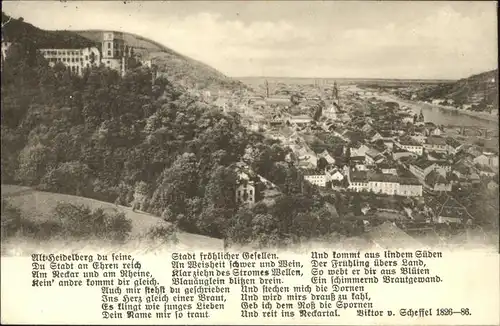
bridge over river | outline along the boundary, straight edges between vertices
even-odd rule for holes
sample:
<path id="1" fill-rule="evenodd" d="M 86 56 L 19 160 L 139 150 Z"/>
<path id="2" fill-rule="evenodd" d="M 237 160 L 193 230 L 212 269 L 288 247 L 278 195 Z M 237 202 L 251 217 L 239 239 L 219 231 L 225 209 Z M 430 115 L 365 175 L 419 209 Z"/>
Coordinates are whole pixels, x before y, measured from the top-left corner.
<path id="1" fill-rule="evenodd" d="M 476 136 L 484 138 L 498 137 L 499 133 L 498 127 L 496 128 L 491 128 L 493 127 L 488 128 L 483 126 L 473 125 L 446 125 L 447 128 L 452 128 L 457 129 L 459 135 L 466 136 Z"/>
<path id="2" fill-rule="evenodd" d="M 414 112 L 418 114 L 422 111 L 426 122 L 431 122 L 437 125 L 460 127 L 465 127 L 465 129 L 480 129 L 484 128 L 498 133 L 498 117 L 487 114 L 481 113 L 465 112 L 461 110 L 420 102 L 400 99 L 391 94 L 375 94 L 372 96 L 382 100 L 396 102 L 402 106 L 406 106 Z"/>

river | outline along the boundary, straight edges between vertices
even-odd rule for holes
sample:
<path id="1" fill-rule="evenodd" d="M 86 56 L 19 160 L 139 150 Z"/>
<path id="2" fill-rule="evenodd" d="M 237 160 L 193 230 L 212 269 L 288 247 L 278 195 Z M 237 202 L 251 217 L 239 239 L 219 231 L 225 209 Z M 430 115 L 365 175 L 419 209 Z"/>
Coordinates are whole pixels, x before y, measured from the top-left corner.
<path id="1" fill-rule="evenodd" d="M 471 115 L 454 109 L 442 107 L 426 103 L 400 99 L 392 95 L 379 94 L 372 96 L 385 101 L 392 101 L 408 107 L 415 113 L 419 114 L 421 109 L 426 122 L 432 122 L 438 125 L 449 125 L 476 126 L 493 130 L 498 130 L 498 120 L 491 116 L 483 115 L 484 117 Z"/>

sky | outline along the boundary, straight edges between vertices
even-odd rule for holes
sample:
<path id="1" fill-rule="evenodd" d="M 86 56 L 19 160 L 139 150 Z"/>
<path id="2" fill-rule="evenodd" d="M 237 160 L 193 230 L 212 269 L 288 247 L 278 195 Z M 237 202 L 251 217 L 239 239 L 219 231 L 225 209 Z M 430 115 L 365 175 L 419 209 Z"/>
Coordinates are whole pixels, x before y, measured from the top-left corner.
<path id="1" fill-rule="evenodd" d="M 2 10 L 15 18 L 23 17 L 25 21 L 43 29 L 56 30 L 106 29 L 135 33 L 156 41 L 178 52 L 205 63 L 232 77 L 257 76 L 290 77 L 456 79 L 497 68 L 497 2 L 462 1 L 458 2 L 444 1 L 405 2 L 401 1 L 223 1 L 174 1 L 170 2 L 150 1 L 125 2 L 121 1 L 2 1 Z"/>

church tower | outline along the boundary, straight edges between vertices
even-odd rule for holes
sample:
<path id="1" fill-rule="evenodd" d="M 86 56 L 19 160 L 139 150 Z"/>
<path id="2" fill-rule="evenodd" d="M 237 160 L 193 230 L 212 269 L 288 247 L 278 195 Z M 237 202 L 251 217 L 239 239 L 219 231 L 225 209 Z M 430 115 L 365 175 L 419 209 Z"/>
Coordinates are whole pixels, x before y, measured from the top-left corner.
<path id="1" fill-rule="evenodd" d="M 330 112 L 331 114 L 334 118 L 335 120 L 337 117 L 337 111 L 340 107 L 339 93 L 337 83 L 335 80 L 332 91 L 332 107 L 331 105 Z"/>
<path id="2" fill-rule="evenodd" d="M 332 100 L 337 103 L 338 103 L 339 99 L 338 94 L 338 89 L 337 82 L 335 81 L 333 86 L 332 93 Z"/>

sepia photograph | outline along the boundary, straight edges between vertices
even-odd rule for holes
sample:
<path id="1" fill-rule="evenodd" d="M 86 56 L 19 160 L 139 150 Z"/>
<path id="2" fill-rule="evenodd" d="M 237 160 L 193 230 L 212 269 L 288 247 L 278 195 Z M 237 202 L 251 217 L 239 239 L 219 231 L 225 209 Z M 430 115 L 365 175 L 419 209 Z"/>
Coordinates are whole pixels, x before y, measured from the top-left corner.
<path id="1" fill-rule="evenodd" d="M 248 259 L 255 258 L 275 277 L 297 277 L 328 265 L 328 287 L 358 281 L 342 279 L 352 268 L 385 267 L 397 261 L 395 270 L 380 278 L 380 283 L 411 283 L 401 275 L 426 274 L 417 281 L 437 286 L 451 271 L 443 277 L 426 268 L 426 259 L 445 259 L 441 252 L 466 253 L 460 264 L 488 269 L 483 279 L 498 279 L 499 225 L 499 138 L 497 1 L 2 1 L 1 96 L 1 254 L 4 265 L 12 257 L 25 257 L 28 285 L 49 286 L 65 277 L 65 286 L 77 284 L 76 265 L 64 265 L 68 275 L 57 274 L 54 262 L 77 260 L 89 253 L 109 253 L 109 263 L 128 261 L 139 263 L 126 253 L 161 256 L 163 252 L 213 252 L 207 256 L 193 254 L 191 263 L 167 256 L 162 263 L 168 265 L 167 283 L 187 285 L 191 266 L 207 268 L 205 277 L 216 277 L 220 266 L 196 264 L 228 260 L 230 266 L 258 276 Z M 262 284 L 264 312 L 237 308 L 237 318 L 266 317 L 265 303 L 277 301 L 277 316 L 293 324 L 303 317 L 333 317 L 338 312 L 309 310 L 300 305 L 280 306 L 282 292 Z M 226 300 L 215 295 L 200 298 L 195 313 L 172 307 L 174 322 L 220 321 L 202 315 Z M 125 304 L 102 314 L 104 319 L 146 320 L 150 309 Z M 332 298 L 339 314 L 372 300 L 352 292 L 353 305 Z M 354 310 L 357 317 L 393 316 L 385 310 Z M 424 316 L 447 315 L 446 305 L 415 313 Z M 436 319 L 443 323 L 476 323 L 482 319 Z M 469 306 L 456 307 L 454 318 L 469 316 Z M 478 250 L 488 252 L 488 263 L 471 255 Z M 163 320 L 173 300 L 159 304 Z M 247 280 L 242 276 L 229 281 L 244 288 Z M 481 283 L 479 297 L 496 284 Z M 303 256 L 282 260 L 284 251 Z M 87 286 L 106 284 L 87 277 Z M 353 320 L 359 324 L 373 324 L 373 320 Z M 50 261 L 50 271 L 37 264 Z M 491 302 L 498 304 L 498 290 Z M 364 257 L 363 251 L 378 251 Z"/>
<path id="2" fill-rule="evenodd" d="M 30 245 L 70 240 L 121 241 L 148 239 L 182 242 L 187 246 L 287 246 L 308 241 L 343 242 L 347 239 L 357 242 L 420 242 L 424 245 L 460 246 L 498 244 L 498 82 L 495 2 L 312 2 L 41 2 L 5 1 L 2 14 L 2 239 L 5 250 L 23 243 Z"/>

